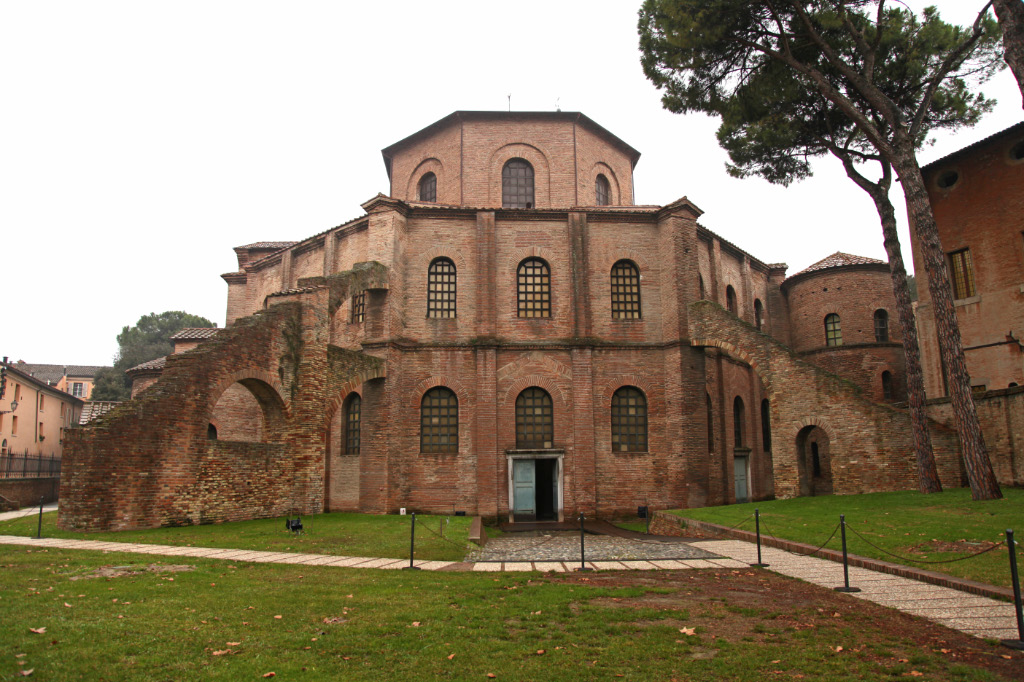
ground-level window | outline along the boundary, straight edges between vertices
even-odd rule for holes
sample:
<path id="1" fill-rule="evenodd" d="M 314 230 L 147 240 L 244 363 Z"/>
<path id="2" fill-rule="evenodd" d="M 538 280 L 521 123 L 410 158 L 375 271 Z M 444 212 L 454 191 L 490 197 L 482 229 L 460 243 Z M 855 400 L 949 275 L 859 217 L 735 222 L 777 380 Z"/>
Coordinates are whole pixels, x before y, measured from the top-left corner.
<path id="1" fill-rule="evenodd" d="M 825 326 L 826 345 L 830 347 L 840 346 L 843 344 L 842 337 L 840 315 L 833 313 L 826 315 L 824 322 Z"/>
<path id="2" fill-rule="evenodd" d="M 648 451 L 647 438 L 647 431 L 648 421 L 646 397 L 640 389 L 632 386 L 627 386 L 617 389 L 613 395 L 611 405 L 611 427 L 612 447 L 613 451 L 622 452 L 644 452 Z"/>
<path id="3" fill-rule="evenodd" d="M 458 451 L 458 400 L 454 392 L 444 387 L 437 387 L 425 392 L 421 402 L 421 453 L 454 453 Z"/>
<path id="4" fill-rule="evenodd" d="M 516 424 L 516 448 L 521 449 L 549 449 L 553 447 L 553 404 L 550 394 L 542 388 L 536 387 L 529 387 L 521 392 L 517 398 L 515 406 Z"/>

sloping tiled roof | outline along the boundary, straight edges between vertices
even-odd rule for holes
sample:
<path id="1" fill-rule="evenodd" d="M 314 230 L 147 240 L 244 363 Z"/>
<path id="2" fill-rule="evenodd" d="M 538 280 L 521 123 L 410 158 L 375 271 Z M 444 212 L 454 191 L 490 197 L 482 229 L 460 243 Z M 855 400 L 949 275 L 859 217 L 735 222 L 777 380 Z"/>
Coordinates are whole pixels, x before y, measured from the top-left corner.
<path id="1" fill-rule="evenodd" d="M 221 329 L 214 327 L 209 328 L 185 328 L 178 331 L 169 338 L 172 340 L 209 339 L 218 333 Z"/>
<path id="2" fill-rule="evenodd" d="M 79 425 L 84 425 L 120 405 L 121 401 L 88 401 L 84 404 L 79 421 Z"/>
<path id="3" fill-rule="evenodd" d="M 293 241 L 264 241 L 245 245 L 236 248 L 255 250 L 270 249 L 282 249 L 291 246 L 299 242 Z"/>
<path id="4" fill-rule="evenodd" d="M 166 356 L 164 356 L 153 360 L 142 363 L 126 370 L 126 373 L 149 371 L 158 370 L 162 370 L 166 363 Z"/>
<path id="5" fill-rule="evenodd" d="M 797 273 L 794 276 L 836 267 L 840 267 L 852 265 L 885 264 L 885 262 L 880 260 L 839 252 L 837 252 Z"/>
<path id="6" fill-rule="evenodd" d="M 10 365 L 44 382 L 55 384 L 65 375 L 72 377 L 92 377 L 105 366 L 88 366 L 32 363 L 17 363 Z"/>
<path id="7" fill-rule="evenodd" d="M 1019 132 L 1024 132 L 1024 122 L 1020 122 L 948 154 L 921 167 L 921 171 L 928 171 L 941 164 L 949 162 L 955 157 L 967 152 L 972 151 L 1002 136 L 1009 136 Z"/>

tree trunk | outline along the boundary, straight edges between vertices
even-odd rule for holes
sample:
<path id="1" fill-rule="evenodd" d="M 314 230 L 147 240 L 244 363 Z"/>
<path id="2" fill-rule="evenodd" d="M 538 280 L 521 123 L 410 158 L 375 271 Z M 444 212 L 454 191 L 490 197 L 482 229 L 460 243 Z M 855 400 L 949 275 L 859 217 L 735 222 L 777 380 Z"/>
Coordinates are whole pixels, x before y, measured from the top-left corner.
<path id="1" fill-rule="evenodd" d="M 1020 90 L 1024 99 L 1024 2 L 1020 0 L 993 0 L 993 7 L 1003 32 L 1004 59 L 1015 76 Z"/>
<path id="2" fill-rule="evenodd" d="M 915 157 L 912 143 L 908 138 L 897 141 L 898 156 L 892 160 L 902 183 L 914 231 L 918 238 L 928 278 L 940 352 L 945 367 L 948 389 L 973 500 L 997 499 L 1002 497 L 986 449 L 970 387 L 970 381 L 960 335 L 945 258 L 921 172 Z"/>

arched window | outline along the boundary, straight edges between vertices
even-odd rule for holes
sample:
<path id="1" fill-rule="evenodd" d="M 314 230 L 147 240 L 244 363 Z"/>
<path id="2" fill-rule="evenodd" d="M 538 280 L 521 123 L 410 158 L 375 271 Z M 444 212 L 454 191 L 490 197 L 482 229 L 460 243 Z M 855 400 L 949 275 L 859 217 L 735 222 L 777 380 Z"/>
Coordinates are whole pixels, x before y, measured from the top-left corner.
<path id="1" fill-rule="evenodd" d="M 702 276 L 698 274 L 699 294 L 700 300 L 706 300 L 706 293 L 705 284 Z"/>
<path id="2" fill-rule="evenodd" d="M 517 271 L 517 316 L 521 318 L 551 318 L 551 286 L 550 271 L 547 264 L 544 260 L 536 258 L 530 258 L 521 262 Z"/>
<path id="3" fill-rule="evenodd" d="M 706 393 L 707 429 L 707 448 L 708 452 L 713 452 L 714 448 L 714 433 L 713 410 L 711 398 L 709 393 Z"/>
<path id="4" fill-rule="evenodd" d="M 764 452 L 771 452 L 771 437 L 770 414 L 770 407 L 768 399 L 761 400 L 761 416 L 762 438 L 762 448 Z"/>
<path id="5" fill-rule="evenodd" d="M 828 347 L 842 346 L 842 337 L 840 319 L 839 314 L 831 313 L 826 316 L 824 322 L 825 326 L 826 344 Z"/>
<path id="6" fill-rule="evenodd" d="M 889 341 L 888 315 L 887 311 L 883 309 L 875 310 L 874 317 L 874 329 L 876 342 L 883 343 Z"/>
<path id="7" fill-rule="evenodd" d="M 758 330 L 762 330 L 764 322 L 764 310 L 763 305 L 759 299 L 755 299 L 754 304 L 754 313 L 755 325 Z"/>
<path id="8" fill-rule="evenodd" d="M 515 158 L 508 161 L 502 169 L 502 208 L 534 208 L 534 169 L 526 160 L 519 158 Z"/>
<path id="9" fill-rule="evenodd" d="M 822 475 L 821 464 L 819 452 L 819 448 L 817 442 L 813 442 L 811 445 L 812 461 L 812 468 L 813 476 L 818 477 Z"/>
<path id="10" fill-rule="evenodd" d="M 888 371 L 883 371 L 881 375 L 881 380 L 884 400 L 889 401 L 894 401 L 894 391 L 892 374 Z"/>
<path id="11" fill-rule="evenodd" d="M 743 400 L 738 395 L 734 399 L 733 411 L 734 425 L 734 447 L 739 448 L 744 447 L 744 432 L 745 412 Z"/>
<path id="12" fill-rule="evenodd" d="M 647 403 L 644 393 L 638 388 L 628 386 L 617 389 L 613 395 L 611 405 L 611 426 L 612 450 L 620 452 L 644 452 L 648 451 L 647 440 Z"/>
<path id="13" fill-rule="evenodd" d="M 458 400 L 454 392 L 444 387 L 437 387 L 425 392 L 421 402 L 421 453 L 456 453 L 458 449 Z"/>
<path id="14" fill-rule="evenodd" d="M 212 423 L 208 423 L 207 432 L 207 440 L 218 440 L 218 431 L 216 426 Z"/>
<path id="15" fill-rule="evenodd" d="M 456 318 L 456 296 L 457 276 L 456 267 L 453 261 L 444 257 L 433 259 L 428 270 L 427 313 L 427 318 Z"/>
<path id="16" fill-rule="evenodd" d="M 553 445 L 553 408 L 551 396 L 543 389 L 538 387 L 530 387 L 522 391 L 517 398 L 515 406 L 516 424 L 516 448 L 521 449 L 551 449 Z"/>
<path id="17" fill-rule="evenodd" d="M 727 310 L 734 315 L 737 314 L 737 300 L 734 288 L 730 285 L 728 285 L 726 290 L 727 306 Z"/>
<path id="18" fill-rule="evenodd" d="M 595 183 L 596 205 L 601 206 L 606 206 L 611 204 L 611 193 L 610 184 L 607 178 L 602 174 L 598 174 Z"/>
<path id="19" fill-rule="evenodd" d="M 345 426 L 344 453 L 350 455 L 358 455 L 360 451 L 361 398 L 359 394 L 353 393 L 347 398 L 345 408 Z"/>
<path id="20" fill-rule="evenodd" d="M 426 172 L 421 178 L 418 185 L 419 196 L 419 200 L 423 202 L 436 202 L 437 178 L 433 172 Z"/>
<path id="21" fill-rule="evenodd" d="M 611 271 L 611 313 L 613 319 L 637 319 L 641 318 L 640 279 L 639 270 L 635 264 L 627 260 L 621 260 L 615 263 Z"/>

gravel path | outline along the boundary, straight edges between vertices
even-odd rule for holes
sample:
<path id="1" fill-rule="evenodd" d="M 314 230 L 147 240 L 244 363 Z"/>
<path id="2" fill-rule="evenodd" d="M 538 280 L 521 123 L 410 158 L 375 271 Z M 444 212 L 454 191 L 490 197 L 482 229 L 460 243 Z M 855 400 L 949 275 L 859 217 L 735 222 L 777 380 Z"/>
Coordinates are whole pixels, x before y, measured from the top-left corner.
<path id="1" fill-rule="evenodd" d="M 486 545 L 473 551 L 466 557 L 466 561 L 580 561 L 580 534 L 573 531 L 547 532 L 504 534 L 488 541 Z M 586 534 L 585 539 L 585 560 L 703 559 L 715 558 L 717 555 L 677 541 L 635 540 L 609 536 Z"/>

